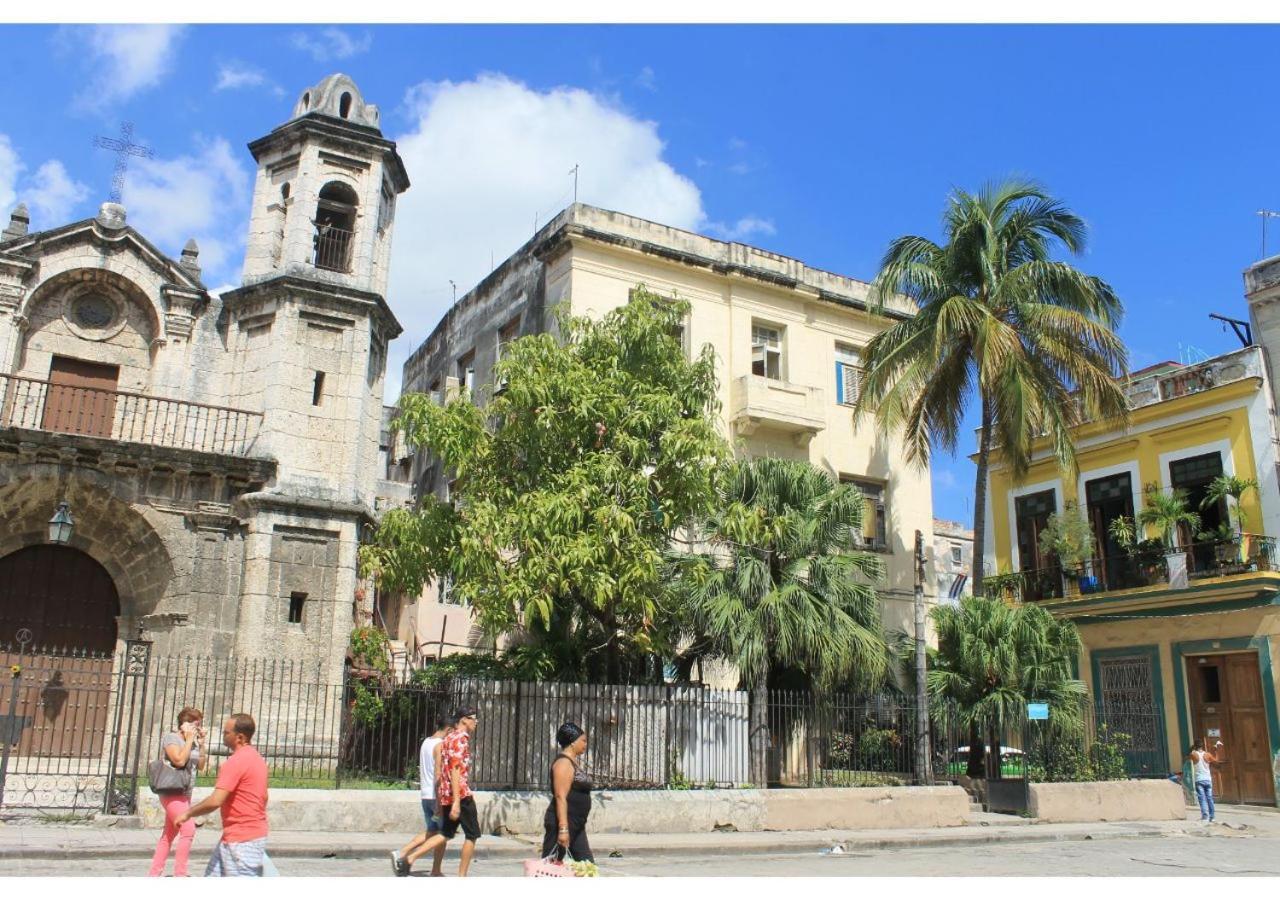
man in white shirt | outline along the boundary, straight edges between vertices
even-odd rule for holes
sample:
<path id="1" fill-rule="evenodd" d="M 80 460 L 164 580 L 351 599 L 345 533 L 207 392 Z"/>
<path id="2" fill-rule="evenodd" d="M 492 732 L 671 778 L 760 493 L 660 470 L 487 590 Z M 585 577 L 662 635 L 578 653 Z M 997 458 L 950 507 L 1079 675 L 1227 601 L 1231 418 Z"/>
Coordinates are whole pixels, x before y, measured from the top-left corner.
<path id="1" fill-rule="evenodd" d="M 451 729 L 443 716 L 437 716 L 435 723 L 437 727 L 421 744 L 419 762 L 421 801 L 426 830 L 416 836 L 402 848 L 390 853 L 395 876 L 401 877 L 410 875 L 412 864 L 424 853 L 427 840 L 440 831 L 442 822 L 436 795 L 436 774 L 440 769 L 441 744 Z M 442 844 L 435 848 L 431 876 L 442 876 L 442 864 L 446 847 Z"/>

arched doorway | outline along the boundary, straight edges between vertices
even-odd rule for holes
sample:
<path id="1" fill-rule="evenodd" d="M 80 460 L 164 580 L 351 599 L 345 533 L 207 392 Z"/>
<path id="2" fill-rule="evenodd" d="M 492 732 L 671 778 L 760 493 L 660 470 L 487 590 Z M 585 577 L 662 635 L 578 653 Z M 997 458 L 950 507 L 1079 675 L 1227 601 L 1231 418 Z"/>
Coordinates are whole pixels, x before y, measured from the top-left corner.
<path id="1" fill-rule="evenodd" d="M 120 604 L 117 590 L 109 573 L 88 554 L 67 546 L 38 545 L 22 548 L 0 559 L 0 666 L 22 666 L 14 722 L 6 722 L 6 731 L 16 730 L 17 755 L 33 757 L 98 757 L 102 752 L 111 704 L 111 678 Z M 8 710 L 12 688 L 8 678 L 0 691 L 0 712 Z"/>
<path id="2" fill-rule="evenodd" d="M 35 545 L 18 550 L 0 559 L 0 644 L 16 643 L 19 630 L 26 629 L 31 633 L 26 643 L 44 650 L 55 648 L 101 654 L 114 652 L 117 638 L 117 618 L 120 614 L 120 603 L 114 582 L 106 570 L 88 554 L 71 547 L 55 545 Z"/>

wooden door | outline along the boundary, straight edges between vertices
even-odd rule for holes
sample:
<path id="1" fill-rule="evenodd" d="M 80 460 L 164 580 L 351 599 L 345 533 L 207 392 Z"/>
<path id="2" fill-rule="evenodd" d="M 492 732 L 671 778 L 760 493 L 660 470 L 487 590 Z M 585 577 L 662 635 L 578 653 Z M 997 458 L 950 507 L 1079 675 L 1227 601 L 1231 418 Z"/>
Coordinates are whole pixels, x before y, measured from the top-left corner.
<path id="1" fill-rule="evenodd" d="M 55 356 L 52 360 L 41 428 L 49 431 L 105 437 L 112 436 L 119 366 L 92 363 L 72 358 Z"/>
<path id="2" fill-rule="evenodd" d="M 1273 804 L 1275 800 L 1268 730 L 1257 655 L 1253 653 L 1224 656 L 1226 666 L 1227 694 L 1230 712 L 1231 742 L 1223 738 L 1226 753 L 1232 760 L 1240 802 Z"/>
<path id="3" fill-rule="evenodd" d="M 1188 658 L 1187 665 L 1193 716 L 1194 738 L 1203 738 L 1207 748 L 1217 756 L 1221 764 L 1212 767 L 1215 796 L 1223 803 L 1275 804 L 1271 765 L 1271 751 L 1257 655 L 1250 652 Z M 1219 739 L 1224 745 L 1220 748 L 1214 748 Z"/>

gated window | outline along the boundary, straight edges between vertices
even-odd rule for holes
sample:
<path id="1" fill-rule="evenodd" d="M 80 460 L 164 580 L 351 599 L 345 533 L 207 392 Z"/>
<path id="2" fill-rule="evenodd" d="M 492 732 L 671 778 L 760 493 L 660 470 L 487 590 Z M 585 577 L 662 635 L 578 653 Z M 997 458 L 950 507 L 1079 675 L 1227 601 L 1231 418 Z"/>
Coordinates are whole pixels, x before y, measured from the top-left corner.
<path id="1" fill-rule="evenodd" d="M 864 499 L 863 532 L 864 546 L 869 549 L 882 550 L 887 549 L 887 520 L 885 498 L 886 486 L 881 483 L 846 477 L 842 477 L 840 481 L 853 485 L 860 491 Z"/>
<path id="2" fill-rule="evenodd" d="M 1098 659 L 1099 693 L 1101 700 L 1099 724 L 1105 723 L 1113 734 L 1118 732 L 1130 735 L 1129 749 L 1131 753 L 1152 753 L 1160 748 L 1160 728 L 1163 712 L 1158 704 L 1151 657 L 1140 653 L 1129 656 L 1116 656 Z"/>
<path id="3" fill-rule="evenodd" d="M 846 345 L 836 344 L 835 357 L 836 400 L 838 404 L 852 406 L 856 404 L 858 396 L 862 371 L 860 353 L 854 348 Z"/>

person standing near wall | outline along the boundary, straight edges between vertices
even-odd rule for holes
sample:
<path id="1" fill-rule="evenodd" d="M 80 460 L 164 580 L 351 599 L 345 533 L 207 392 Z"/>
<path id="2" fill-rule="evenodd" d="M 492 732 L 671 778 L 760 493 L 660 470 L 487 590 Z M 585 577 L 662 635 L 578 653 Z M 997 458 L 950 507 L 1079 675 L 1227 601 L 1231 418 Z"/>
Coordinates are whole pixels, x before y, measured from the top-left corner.
<path id="1" fill-rule="evenodd" d="M 421 802 L 426 830 L 416 836 L 400 850 L 391 852 L 393 871 L 398 878 L 411 874 L 412 864 L 425 853 L 425 845 L 429 838 L 440 831 L 442 826 L 440 806 L 437 797 L 437 772 L 441 771 L 442 743 L 451 730 L 444 716 L 440 715 L 435 718 L 436 730 L 425 738 L 421 744 L 419 765 Z M 445 850 L 444 843 L 435 846 L 431 876 L 443 876 L 442 867 Z"/>
<path id="2" fill-rule="evenodd" d="M 205 871 L 205 877 L 263 876 L 268 826 L 266 808 L 268 797 L 268 769 L 265 760 L 250 743 L 257 728 L 250 714 L 240 713 L 229 717 L 223 724 L 223 741 L 232 755 L 219 769 L 214 789 L 209 797 L 184 812 L 177 820 L 178 825 L 218 809 L 222 811 L 223 832 Z"/>
<path id="3" fill-rule="evenodd" d="M 1219 763 L 1217 757 L 1205 749 L 1205 739 L 1199 739 L 1188 752 L 1188 759 L 1192 762 L 1195 791 L 1201 814 L 1200 821 L 1212 824 L 1215 820 L 1215 812 L 1211 766 Z M 1215 748 L 1224 747 L 1220 740 L 1215 743 Z"/>

